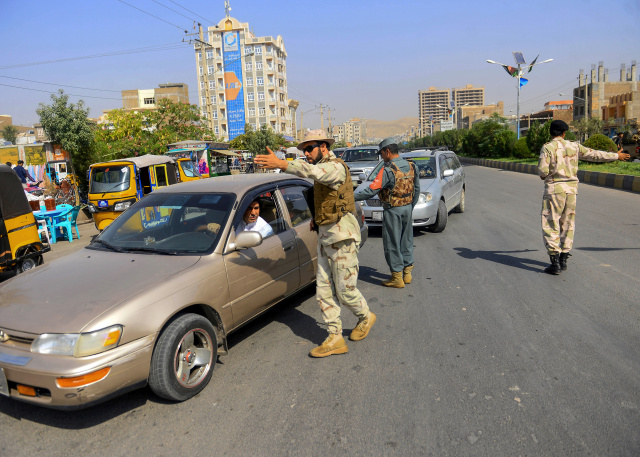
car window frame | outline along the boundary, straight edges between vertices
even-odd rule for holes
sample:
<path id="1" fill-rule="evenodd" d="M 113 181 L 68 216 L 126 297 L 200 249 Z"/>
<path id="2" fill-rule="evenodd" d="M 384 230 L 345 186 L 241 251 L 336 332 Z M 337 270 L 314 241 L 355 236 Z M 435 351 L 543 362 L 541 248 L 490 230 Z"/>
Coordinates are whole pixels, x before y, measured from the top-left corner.
<path id="1" fill-rule="evenodd" d="M 288 222 L 289 228 L 295 228 L 309 220 L 313 219 L 313 214 L 310 207 L 309 210 L 311 217 L 304 220 L 296 225 L 293 224 L 293 220 L 291 219 L 291 215 L 286 204 L 286 200 L 282 191 L 283 189 L 297 187 L 301 187 L 307 189 L 313 188 L 313 186 L 305 182 L 300 181 L 296 182 L 289 182 L 285 185 L 278 187 L 278 192 L 282 201 L 282 206 L 286 211 Z M 303 198 L 306 204 L 306 200 L 303 193 Z"/>

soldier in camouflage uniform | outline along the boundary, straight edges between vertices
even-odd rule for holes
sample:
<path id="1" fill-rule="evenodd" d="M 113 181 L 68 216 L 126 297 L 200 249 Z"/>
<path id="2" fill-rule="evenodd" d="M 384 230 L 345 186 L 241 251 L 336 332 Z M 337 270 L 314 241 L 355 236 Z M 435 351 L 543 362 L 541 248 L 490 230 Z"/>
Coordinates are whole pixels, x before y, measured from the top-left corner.
<path id="1" fill-rule="evenodd" d="M 355 205 L 352 182 L 348 167 L 341 159 L 337 159 L 329 149 L 334 140 L 326 137 L 322 130 L 308 131 L 304 141 L 296 147 L 304 152 L 308 162 L 297 160 L 292 162 L 278 159 L 268 147 L 268 155 L 257 155 L 254 162 L 264 168 L 281 170 L 287 173 L 314 180 L 314 203 L 315 209 L 314 222 L 318 230 L 317 274 L 316 278 L 317 288 L 316 297 L 329 332 L 329 336 L 322 344 L 311 351 L 309 356 L 320 357 L 346 353 L 348 348 L 342 334 L 342 325 L 340 317 L 340 303 L 346 307 L 360 319 L 350 335 L 350 340 L 357 341 L 365 338 L 376 320 L 376 315 L 370 311 L 365 299 L 357 288 L 358 268 L 358 251 L 361 238 L 359 225 L 355 215 Z"/>
<path id="2" fill-rule="evenodd" d="M 578 181 L 577 175 L 579 159 L 595 162 L 605 162 L 628 159 L 629 155 L 624 153 L 608 152 L 600 151 L 587 148 L 576 142 L 571 142 L 564 139 L 566 131 L 570 128 L 564 121 L 556 120 L 550 124 L 550 133 L 553 139 L 542 147 L 538 167 L 540 176 L 545 182 L 541 216 L 544 243 L 550 257 L 551 265 L 545 269 L 546 273 L 557 275 L 562 271 L 567 269 L 567 259 L 573 243 L 575 224 L 575 216 Z"/>
<path id="3" fill-rule="evenodd" d="M 380 153 L 385 163 L 370 186 L 362 190 L 355 195 L 355 200 L 360 201 L 368 199 L 379 193 L 383 208 L 383 228 L 382 232 L 384 255 L 391 272 L 391 278 L 381 283 L 387 287 L 403 288 L 412 281 L 413 257 L 413 237 L 412 212 L 419 199 L 420 191 L 419 174 L 415 165 L 399 157 L 397 144 L 393 138 L 387 138 L 380 143 L 379 148 Z"/>

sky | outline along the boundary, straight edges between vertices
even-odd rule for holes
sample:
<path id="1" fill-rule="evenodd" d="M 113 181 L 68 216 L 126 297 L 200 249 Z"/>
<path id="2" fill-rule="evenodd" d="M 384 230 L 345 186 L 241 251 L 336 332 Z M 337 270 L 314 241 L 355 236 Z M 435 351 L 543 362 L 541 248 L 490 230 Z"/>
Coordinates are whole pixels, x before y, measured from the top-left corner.
<path id="1" fill-rule="evenodd" d="M 612 82 L 618 80 L 621 63 L 629 68 L 633 60 L 640 61 L 640 0 L 581 0 L 485 1 L 329 0 L 319 2 L 304 0 L 230 0 L 231 16 L 248 23 L 256 36 L 282 36 L 286 47 L 289 97 L 300 101 L 298 113 L 304 112 L 304 128 L 320 128 L 320 104 L 330 107 L 333 125 L 357 117 L 388 121 L 418 115 L 418 91 L 431 87 L 454 88 L 471 84 L 485 87 L 485 103 L 505 102 L 505 114 L 516 114 L 517 84 L 500 66 L 486 63 L 487 58 L 513 66 L 513 51 L 522 51 L 526 61 L 553 59 L 550 63 L 537 66 L 527 76 L 530 82 L 521 89 L 520 113 L 542 110 L 546 101 L 570 99 L 580 70 L 588 71 L 602 60 Z M 83 100 L 91 118 L 100 116 L 104 110 L 122 107 L 121 90 L 151 89 L 168 82 L 188 83 L 191 103 L 197 104 L 197 80 L 194 50 L 185 32 L 194 32 L 194 21 L 213 26 L 225 17 L 224 0 L 172 0 L 30 1 L 0 0 L 2 15 L 0 66 L 0 114 L 12 115 L 15 125 L 32 125 L 39 121 L 36 111 L 40 103 L 51 104 L 50 94 L 62 88 L 73 103 Z M 329 119 L 324 108 L 325 128 Z"/>

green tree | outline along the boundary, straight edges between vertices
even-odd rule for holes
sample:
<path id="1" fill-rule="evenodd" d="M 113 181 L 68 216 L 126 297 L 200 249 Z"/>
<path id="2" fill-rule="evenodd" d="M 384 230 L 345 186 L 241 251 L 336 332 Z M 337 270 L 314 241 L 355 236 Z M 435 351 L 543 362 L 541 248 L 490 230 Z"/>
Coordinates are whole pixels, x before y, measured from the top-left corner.
<path id="1" fill-rule="evenodd" d="M 584 117 L 576 121 L 571 121 L 571 126 L 579 133 L 584 142 L 589 136 L 603 132 L 602 131 L 603 123 L 602 119 L 594 118 L 588 118 Z"/>
<path id="2" fill-rule="evenodd" d="M 617 149 L 615 143 L 609 138 L 603 134 L 594 134 L 583 143 L 583 146 L 593 149 L 610 152 L 615 152 Z"/>
<path id="3" fill-rule="evenodd" d="M 527 141 L 526 137 L 522 137 L 517 140 L 514 146 L 512 155 L 517 158 L 525 159 L 528 158 L 532 158 L 536 156 L 536 154 L 531 152 L 527 145 Z"/>
<path id="4" fill-rule="evenodd" d="M 526 143 L 528 148 L 532 154 L 539 154 L 542 146 L 551 140 L 550 127 L 551 122 L 550 120 L 541 125 L 536 121 L 531 125 L 527 132 L 526 139 Z"/>
<path id="5" fill-rule="evenodd" d="M 343 140 L 339 140 L 341 141 L 336 141 L 331 147 L 330 149 L 332 150 L 336 148 L 345 147 L 347 147 L 347 145 L 345 141 Z"/>
<path id="6" fill-rule="evenodd" d="M 1 130 L 0 133 L 5 140 L 13 144 L 15 144 L 15 142 L 17 138 L 18 133 L 18 129 L 14 126 L 12 125 L 8 125 Z"/>
<path id="7" fill-rule="evenodd" d="M 516 134 L 509 129 L 506 119 L 497 113 L 493 113 L 490 117 L 481 121 L 474 123 L 472 127 L 463 138 L 460 151 L 465 155 L 473 157 L 491 158 L 492 157 L 506 157 L 511 156 L 516 139 Z"/>
<path id="8" fill-rule="evenodd" d="M 81 184 L 85 184 L 85 173 L 93 158 L 94 125 L 88 119 L 89 109 L 85 108 L 84 101 L 80 100 L 76 105 L 69 102 L 69 98 L 61 88 L 57 94 L 51 94 L 52 105 L 41 103 L 36 111 L 40 118 L 40 122 L 46 135 L 54 144 L 58 144 L 65 150 L 69 152 L 75 173 Z"/>

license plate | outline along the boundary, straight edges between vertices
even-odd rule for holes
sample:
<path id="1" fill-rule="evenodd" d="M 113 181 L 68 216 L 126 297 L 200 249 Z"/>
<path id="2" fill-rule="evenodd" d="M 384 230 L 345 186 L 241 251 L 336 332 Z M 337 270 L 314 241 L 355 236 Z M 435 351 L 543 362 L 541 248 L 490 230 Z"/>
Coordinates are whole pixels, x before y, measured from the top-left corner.
<path id="1" fill-rule="evenodd" d="M 372 214 L 372 220 L 375 221 L 382 221 L 383 219 L 383 212 L 381 211 L 373 211 Z"/>
<path id="2" fill-rule="evenodd" d="M 1 367 L 0 369 L 0 394 L 2 395 L 9 396 L 9 389 L 7 380 L 3 369 Z"/>
<path id="3" fill-rule="evenodd" d="M 98 205 L 98 207 L 103 208 L 108 207 L 108 201 L 106 200 L 99 200 Z"/>

